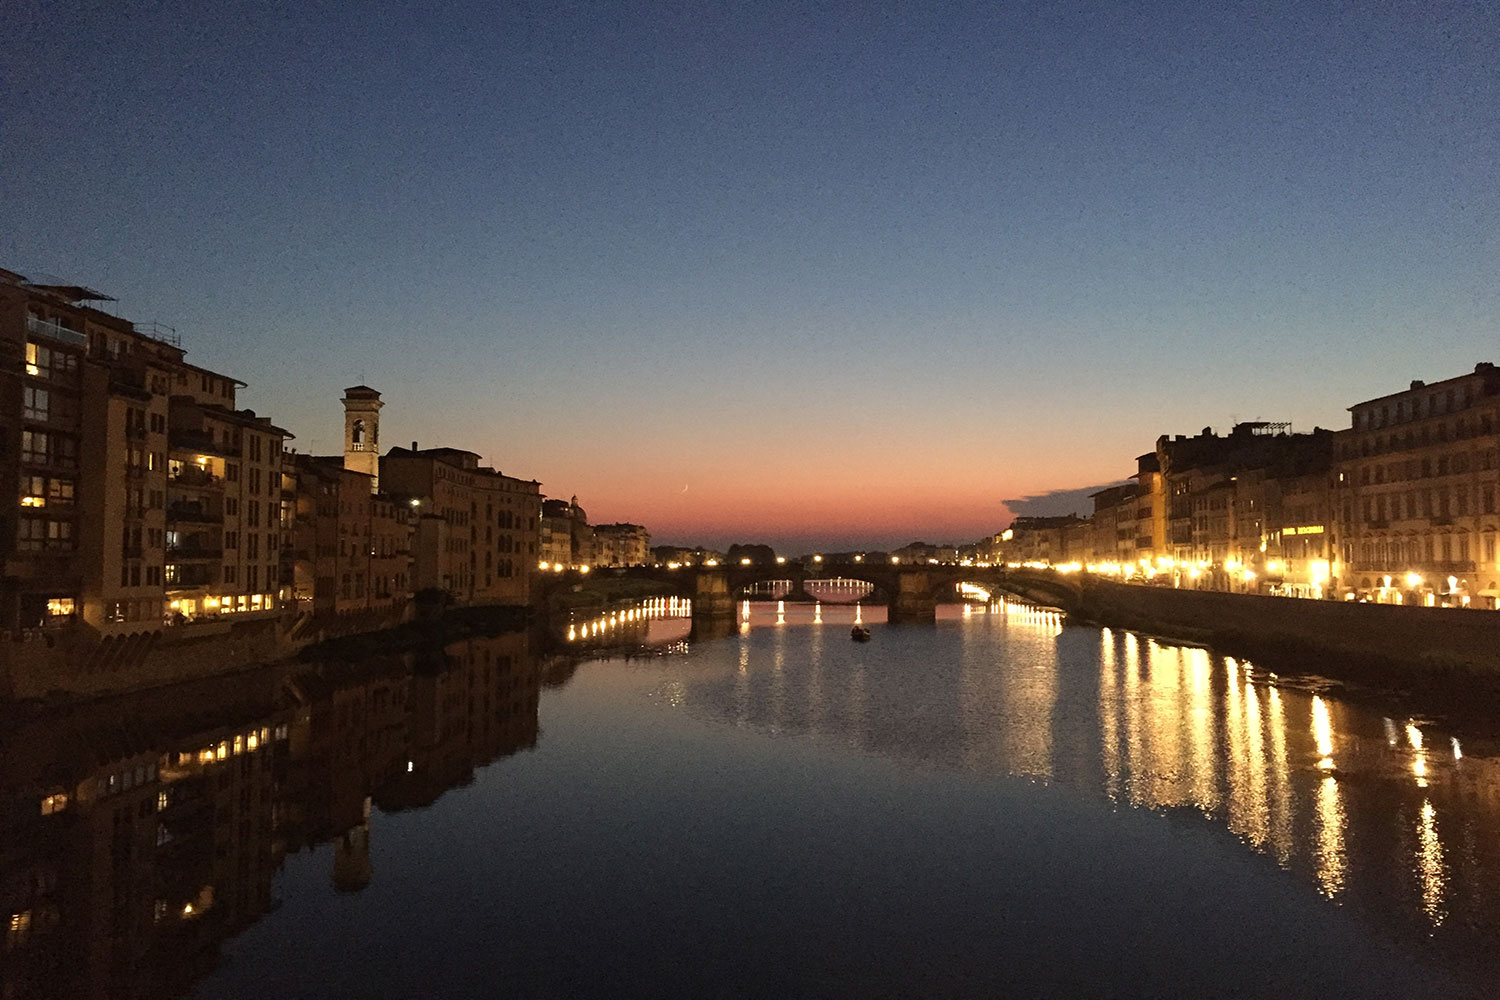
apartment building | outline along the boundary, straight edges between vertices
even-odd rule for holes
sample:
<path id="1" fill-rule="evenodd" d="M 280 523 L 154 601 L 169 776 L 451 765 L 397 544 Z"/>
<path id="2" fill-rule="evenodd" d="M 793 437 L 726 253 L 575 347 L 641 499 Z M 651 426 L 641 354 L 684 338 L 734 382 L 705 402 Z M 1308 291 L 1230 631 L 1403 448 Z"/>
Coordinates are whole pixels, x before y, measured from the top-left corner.
<path id="1" fill-rule="evenodd" d="M 1406 390 L 1360 402 L 1350 407 L 1351 427 L 1340 433 L 1337 448 L 1338 515 L 1342 529 L 1340 587 L 1357 597 L 1387 602 L 1495 606 L 1500 595 L 1500 567 L 1495 542 L 1500 529 L 1496 490 L 1500 488 L 1500 371 L 1491 363 L 1479 363 L 1473 372 L 1430 384 L 1414 380 Z"/>
<path id="2" fill-rule="evenodd" d="M 635 566 L 650 563 L 650 533 L 644 526 L 627 523 L 606 524 L 592 527 L 595 545 L 595 564 L 602 566 Z"/>
<path id="3" fill-rule="evenodd" d="M 227 613 L 269 612 L 275 608 L 281 573 L 278 517 L 281 444 L 291 435 L 255 413 L 234 408 L 241 382 L 187 362 L 179 340 L 169 329 L 141 327 L 102 310 L 110 297 L 83 286 L 34 283 L 14 272 L 0 270 L 0 364 L 9 364 L 18 377 L 0 381 L 0 528 L 0 624 L 15 631 L 83 623 L 103 635 L 125 634 Z"/>
<path id="4" fill-rule="evenodd" d="M 416 519 L 413 540 L 413 589 L 441 588 L 463 603 L 524 603 L 529 600 L 531 577 L 539 559 L 540 483 L 508 476 L 481 464 L 478 454 L 454 448 L 420 449 L 414 441 L 411 448 L 393 448 L 380 458 L 380 481 L 384 489 L 411 508 Z"/>
<path id="5" fill-rule="evenodd" d="M 541 506 L 539 546 L 540 562 L 546 562 L 550 568 L 575 568 L 594 565 L 598 555 L 594 528 L 588 525 L 586 513 L 574 496 L 570 500 L 544 499 Z"/>

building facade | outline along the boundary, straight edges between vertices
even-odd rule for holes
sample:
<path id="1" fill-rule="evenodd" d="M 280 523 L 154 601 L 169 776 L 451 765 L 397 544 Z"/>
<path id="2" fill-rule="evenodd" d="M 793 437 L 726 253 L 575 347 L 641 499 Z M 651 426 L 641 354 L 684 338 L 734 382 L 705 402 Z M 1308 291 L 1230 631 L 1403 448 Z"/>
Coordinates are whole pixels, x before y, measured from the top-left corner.
<path id="1" fill-rule="evenodd" d="M 1340 434 L 1337 446 L 1340 587 L 1352 597 L 1385 602 L 1495 606 L 1500 595 L 1500 569 L 1495 544 L 1500 531 L 1497 492 L 1500 488 L 1500 371 L 1491 363 L 1479 363 L 1473 372 L 1434 383 L 1412 382 L 1407 390 L 1360 402 L 1350 407 L 1351 427 Z"/>
<path id="2" fill-rule="evenodd" d="M 83 625 L 105 636 L 152 630 L 221 614 L 267 614 L 275 611 L 282 572 L 279 516 L 282 442 L 291 435 L 252 411 L 236 409 L 236 394 L 243 382 L 189 363 L 171 331 L 142 329 L 97 307 L 109 297 L 81 286 L 38 285 L 13 272 L 0 271 L 0 362 L 17 374 L 0 385 L 0 476 L 5 481 L 0 519 L 0 620 L 10 630 Z"/>
<path id="3" fill-rule="evenodd" d="M 416 521 L 413 539 L 413 589 L 439 588 L 462 603 L 525 603 L 529 600 L 531 579 L 539 558 L 540 483 L 508 476 L 481 464 L 477 454 L 453 448 L 419 449 L 413 441 L 413 448 L 391 448 L 381 459 L 381 484 L 395 499 L 410 506 Z"/>
<path id="4" fill-rule="evenodd" d="M 625 523 L 592 526 L 595 548 L 594 565 L 624 567 L 648 564 L 651 560 L 650 533 L 644 526 Z"/>

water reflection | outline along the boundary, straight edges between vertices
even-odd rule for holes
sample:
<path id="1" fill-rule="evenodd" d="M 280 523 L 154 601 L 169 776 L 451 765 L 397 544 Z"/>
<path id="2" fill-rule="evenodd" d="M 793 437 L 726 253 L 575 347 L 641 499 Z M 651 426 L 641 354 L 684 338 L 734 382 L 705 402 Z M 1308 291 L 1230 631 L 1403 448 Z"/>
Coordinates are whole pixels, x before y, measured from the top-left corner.
<path id="1" fill-rule="evenodd" d="M 387 812 L 426 807 L 450 789 L 471 782 L 476 767 L 536 744 L 540 675 L 525 634 L 470 639 L 424 655 L 397 655 L 360 664 L 329 663 L 274 668 L 62 709 L 10 709 L 0 767 L 0 910 L 6 921 L 6 943 L 0 955 L 0 995 L 9 1000 L 46 997 L 176 997 L 216 964 L 219 944 L 275 907 L 273 879 L 287 854 L 332 842 L 331 880 L 338 890 L 357 892 L 380 876 L 372 864 L 371 808 Z"/>
<path id="2" fill-rule="evenodd" d="M 1306 878 L 1311 891 L 1414 930 L 1484 938 L 1484 953 L 1500 943 L 1500 912 L 1486 890 L 1500 875 L 1500 778 L 1495 761 L 1464 752 L 1457 739 L 1424 720 L 1384 718 L 1331 695 L 1322 685 L 1268 675 L 1250 663 L 1199 648 L 1171 646 L 1123 630 L 1070 628 L 1042 609 L 997 606 L 946 609 L 936 631 L 882 630 L 868 647 L 830 641 L 828 629 L 749 628 L 736 638 L 733 721 L 770 732 L 805 732 L 910 762 L 1069 785 L 1137 808 L 1190 811 L 1233 832 L 1247 848 Z M 718 715 L 722 681 L 699 666 L 687 682 L 686 709 Z M 752 619 L 771 624 L 770 612 L 757 610 Z"/>

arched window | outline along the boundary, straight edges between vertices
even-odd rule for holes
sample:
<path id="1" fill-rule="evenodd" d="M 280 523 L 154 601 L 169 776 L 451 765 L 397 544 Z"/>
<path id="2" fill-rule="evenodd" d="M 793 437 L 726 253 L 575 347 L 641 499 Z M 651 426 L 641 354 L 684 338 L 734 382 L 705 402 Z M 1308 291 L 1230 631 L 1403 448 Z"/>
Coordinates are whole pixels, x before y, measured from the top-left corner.
<path id="1" fill-rule="evenodd" d="M 365 422 L 361 419 L 357 419 L 353 425 L 351 436 L 352 449 L 357 451 L 364 450 L 365 442 Z"/>

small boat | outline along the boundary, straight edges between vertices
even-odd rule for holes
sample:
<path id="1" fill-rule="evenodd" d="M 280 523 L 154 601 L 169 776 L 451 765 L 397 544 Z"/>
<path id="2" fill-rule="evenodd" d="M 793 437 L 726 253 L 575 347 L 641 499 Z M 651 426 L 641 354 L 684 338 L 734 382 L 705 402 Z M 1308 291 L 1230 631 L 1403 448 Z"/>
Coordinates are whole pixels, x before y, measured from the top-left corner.
<path id="1" fill-rule="evenodd" d="M 856 642 L 868 642 L 871 638 L 871 633 L 868 627 L 861 625 L 854 625 L 851 630 L 851 639 Z"/>

